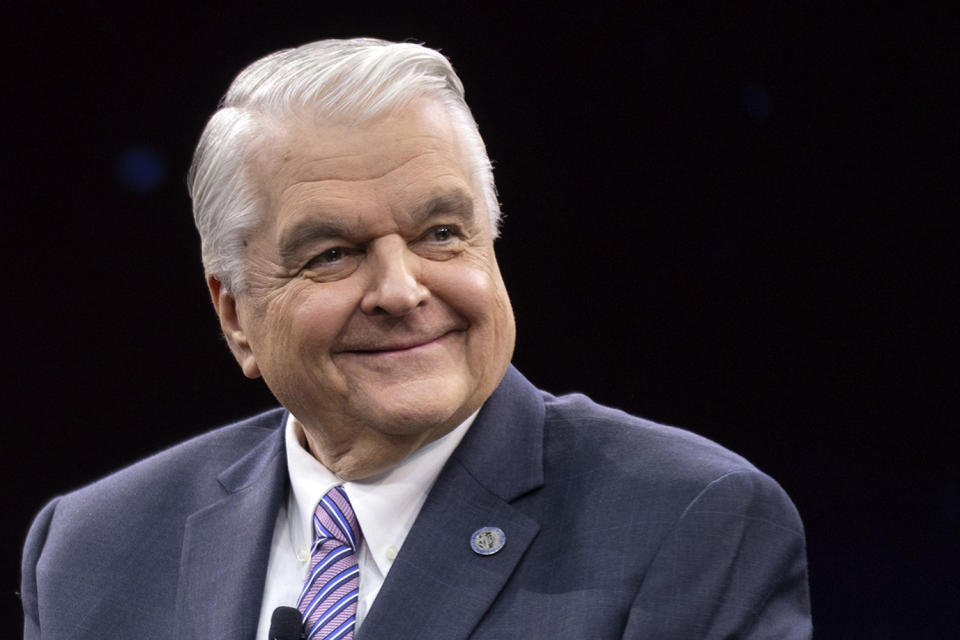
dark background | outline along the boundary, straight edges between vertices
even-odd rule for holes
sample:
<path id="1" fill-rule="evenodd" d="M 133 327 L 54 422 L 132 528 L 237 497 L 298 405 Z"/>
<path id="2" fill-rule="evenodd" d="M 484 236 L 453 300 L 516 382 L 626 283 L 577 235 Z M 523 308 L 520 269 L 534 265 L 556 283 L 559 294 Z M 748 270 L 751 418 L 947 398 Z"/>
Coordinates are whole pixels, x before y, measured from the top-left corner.
<path id="1" fill-rule="evenodd" d="M 254 2 L 194 5 L 85 3 L 72 9 L 41 2 L 7 5 L 3 18 L 3 269 L 5 389 L 4 471 L 8 509 L 0 600 L 11 630 L 18 629 L 18 552 L 32 515 L 47 499 L 174 442 L 273 404 L 262 384 L 245 380 L 222 343 L 206 294 L 184 178 L 194 143 L 232 77 L 251 60 L 276 49 L 324 37 L 366 35 L 423 41 L 446 52 L 460 73 L 492 158 L 507 219 L 497 250 L 519 322 L 515 363 L 538 385 L 556 392 L 576 390 L 646 417 L 695 430 L 745 455 L 782 482 L 806 520 L 815 626 L 821 638 L 941 638 L 960 627 L 957 542 L 960 531 L 960 482 L 953 433 L 957 412 L 956 264 L 957 46 L 946 9 L 859 10 L 780 3 L 692 8 L 676 2 L 642 3 L 640 10 L 601 0 L 533 9 L 521 4 L 386 9 L 367 3 L 289 5 Z"/>

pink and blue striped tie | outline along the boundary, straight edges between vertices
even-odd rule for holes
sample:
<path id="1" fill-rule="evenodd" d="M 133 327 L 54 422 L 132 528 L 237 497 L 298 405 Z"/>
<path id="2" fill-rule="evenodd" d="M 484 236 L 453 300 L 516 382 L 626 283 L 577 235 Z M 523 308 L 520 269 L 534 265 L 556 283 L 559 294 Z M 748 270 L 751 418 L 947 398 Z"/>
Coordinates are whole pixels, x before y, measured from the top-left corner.
<path id="1" fill-rule="evenodd" d="M 357 552 L 361 537 L 358 521 L 345 492 L 340 486 L 328 492 L 319 502 L 313 517 L 315 540 L 311 553 L 311 570 L 296 605 L 303 615 L 306 640 L 353 640 L 358 596 L 359 575 Z"/>

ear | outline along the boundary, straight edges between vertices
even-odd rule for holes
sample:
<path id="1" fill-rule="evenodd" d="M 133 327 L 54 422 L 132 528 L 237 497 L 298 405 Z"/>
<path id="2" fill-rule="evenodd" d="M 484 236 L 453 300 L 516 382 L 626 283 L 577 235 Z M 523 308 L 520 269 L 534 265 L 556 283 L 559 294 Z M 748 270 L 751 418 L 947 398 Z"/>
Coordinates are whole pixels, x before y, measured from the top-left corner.
<path id="1" fill-rule="evenodd" d="M 213 305 L 218 316 L 224 337 L 232 353 L 240 365 L 243 372 L 248 378 L 254 379 L 260 377 L 260 371 L 246 335 L 243 329 L 238 311 L 238 302 L 236 296 L 225 288 L 219 280 L 213 276 L 207 276 L 207 283 Z"/>

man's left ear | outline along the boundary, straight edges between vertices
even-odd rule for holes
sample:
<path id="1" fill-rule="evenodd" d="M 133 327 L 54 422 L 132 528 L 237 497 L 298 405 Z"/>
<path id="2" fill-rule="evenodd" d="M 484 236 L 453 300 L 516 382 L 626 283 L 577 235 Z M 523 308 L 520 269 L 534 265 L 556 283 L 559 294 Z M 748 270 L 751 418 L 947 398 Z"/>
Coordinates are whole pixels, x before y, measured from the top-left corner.
<path id="1" fill-rule="evenodd" d="M 260 371 L 248 339 L 240 321 L 238 310 L 238 302 L 236 296 L 224 287 L 220 281 L 213 276 L 207 276 L 207 283 L 213 305 L 218 316 L 223 334 L 232 353 L 240 365 L 243 372 L 248 378 L 254 379 L 260 377 Z"/>

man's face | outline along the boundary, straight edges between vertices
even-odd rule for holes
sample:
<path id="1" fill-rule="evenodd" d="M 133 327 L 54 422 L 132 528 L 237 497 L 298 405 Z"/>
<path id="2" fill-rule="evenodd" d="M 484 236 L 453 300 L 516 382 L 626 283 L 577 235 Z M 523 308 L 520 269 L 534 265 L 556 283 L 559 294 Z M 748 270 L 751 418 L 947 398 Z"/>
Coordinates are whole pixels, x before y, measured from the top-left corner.
<path id="1" fill-rule="evenodd" d="M 491 225 L 481 192 L 464 166 L 465 148 L 445 111 L 431 100 L 420 100 L 393 114 L 360 127 L 295 127 L 258 158 L 257 171 L 267 196 L 268 215 L 247 246 L 247 288 L 235 296 L 221 290 L 215 279 L 209 282 L 227 340 L 248 376 L 262 375 L 275 396 L 300 421 L 312 453 L 341 477 L 364 477 L 382 469 L 446 433 L 479 408 L 499 382 L 511 358 L 515 334 L 512 311 L 494 254 Z"/>

